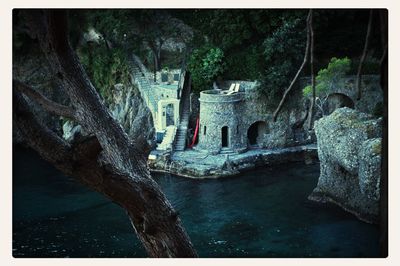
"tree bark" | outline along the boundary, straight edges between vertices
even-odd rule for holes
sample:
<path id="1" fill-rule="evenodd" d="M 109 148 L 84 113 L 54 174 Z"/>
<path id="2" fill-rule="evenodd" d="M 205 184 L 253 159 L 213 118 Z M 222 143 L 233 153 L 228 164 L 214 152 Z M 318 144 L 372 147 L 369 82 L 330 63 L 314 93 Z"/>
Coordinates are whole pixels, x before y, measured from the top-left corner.
<path id="1" fill-rule="evenodd" d="M 387 10 L 383 9 L 379 11 L 380 25 L 382 49 L 383 51 L 380 61 L 380 65 L 382 65 L 386 55 L 388 48 L 387 32 L 388 28 L 387 24 L 388 22 Z"/>
<path id="2" fill-rule="evenodd" d="M 105 195 L 124 208 L 127 212 L 138 237 L 151 257 L 196 257 L 197 255 L 176 213 L 156 182 L 151 178 L 147 163 L 147 159 L 150 149 L 148 141 L 142 136 L 137 136 L 133 140 L 129 138 L 120 125 L 114 120 L 97 93 L 78 60 L 76 55 L 69 45 L 66 12 L 61 10 L 31 10 L 26 12 L 26 17 L 33 36 L 38 39 L 41 49 L 45 54 L 51 67 L 55 69 L 59 80 L 70 99 L 75 112 L 74 119 L 88 132 L 93 132 L 94 137 L 84 143 L 70 144 L 61 139 L 49 130 L 38 123 L 35 118 L 27 109 L 23 98 L 14 89 L 15 114 L 16 124 L 32 148 L 66 174 L 73 176 L 95 190 Z"/>
<path id="3" fill-rule="evenodd" d="M 153 54 L 154 60 L 154 67 L 156 71 L 160 71 L 161 69 L 161 48 L 155 43 L 149 42 L 149 45 L 151 50 Z"/>
<path id="4" fill-rule="evenodd" d="M 54 102 L 48 99 L 43 95 L 32 88 L 26 84 L 22 82 L 17 80 L 13 80 L 14 87 L 18 90 L 23 93 L 30 98 L 35 101 L 46 110 L 51 113 L 56 115 L 65 117 L 66 118 L 74 119 L 75 117 L 75 113 L 73 109 L 67 106 L 62 105 Z"/>
<path id="5" fill-rule="evenodd" d="M 310 106 L 310 114 L 308 118 L 308 129 L 312 131 L 313 122 L 313 118 L 315 106 L 316 92 L 315 84 L 314 63 L 314 38 L 313 23 L 312 21 L 313 17 L 312 10 L 310 10 L 310 17 L 308 27 L 309 27 L 310 35 L 310 68 L 311 78 L 312 96 L 312 100 Z"/>
<path id="6" fill-rule="evenodd" d="M 308 56 L 310 47 L 310 35 L 309 22 L 311 15 L 311 10 L 310 10 L 307 17 L 307 40 L 305 52 L 303 61 L 295 76 L 291 82 L 289 86 L 285 91 L 277 108 L 274 112 L 273 115 L 273 121 L 276 122 L 277 118 L 277 117 L 283 106 L 290 91 L 297 80 L 305 65 L 307 61 Z"/>
<path id="7" fill-rule="evenodd" d="M 161 69 L 161 65 L 160 61 L 159 52 L 157 51 L 154 56 L 155 60 L 155 65 L 156 71 L 160 71 Z"/>
<path id="8" fill-rule="evenodd" d="M 363 51 L 358 68 L 356 81 L 357 99 L 358 100 L 360 100 L 362 95 L 361 80 L 361 73 L 362 69 L 366 56 L 368 49 L 371 32 L 373 16 L 373 9 L 370 10 L 368 25 L 365 42 Z"/>
<path id="9" fill-rule="evenodd" d="M 157 76 L 158 64 L 157 59 L 155 54 L 154 56 L 154 66 L 153 71 L 154 83 L 158 82 L 157 81 Z M 154 52 L 153 53 L 154 55 Z"/>

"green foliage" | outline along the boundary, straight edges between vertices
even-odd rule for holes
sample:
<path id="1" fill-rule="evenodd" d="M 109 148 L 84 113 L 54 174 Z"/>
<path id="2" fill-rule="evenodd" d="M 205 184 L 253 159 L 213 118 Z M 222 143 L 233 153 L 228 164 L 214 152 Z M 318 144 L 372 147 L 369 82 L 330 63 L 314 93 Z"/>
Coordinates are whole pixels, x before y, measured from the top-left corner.
<path id="1" fill-rule="evenodd" d="M 262 78 L 261 93 L 265 95 L 271 105 L 276 105 L 281 98 L 285 90 L 289 85 L 301 64 L 304 53 L 306 43 L 305 18 L 285 21 L 272 35 L 265 39 L 264 44 L 264 54 L 266 66 L 267 66 Z"/>
<path id="2" fill-rule="evenodd" d="M 213 80 L 224 71 L 225 67 L 224 59 L 224 55 L 223 51 L 219 48 L 206 45 L 198 49 L 194 50 L 189 59 L 188 66 L 188 70 L 190 71 L 192 79 L 192 83 L 195 91 L 200 91 L 210 89 Z"/>
<path id="3" fill-rule="evenodd" d="M 247 49 L 244 49 L 238 52 L 231 55 L 225 59 L 226 65 L 226 70 L 224 74 L 224 78 L 230 80 L 256 80 L 260 78 L 261 72 L 265 67 L 264 61 L 262 56 L 262 51 L 261 46 L 253 45 Z"/>
<path id="4" fill-rule="evenodd" d="M 322 95 L 329 91 L 333 86 L 338 84 L 350 70 L 351 66 L 351 60 L 347 57 L 340 59 L 333 57 L 328 65 L 326 69 L 321 69 L 316 77 L 316 95 Z M 312 89 L 310 84 L 303 89 L 303 95 L 308 98 L 312 93 Z"/>
<path id="5" fill-rule="evenodd" d="M 195 47 L 200 47 L 207 43 L 220 48 L 224 51 L 225 56 L 226 70 L 221 76 L 225 79 L 229 79 L 252 80 L 259 79 L 262 72 L 265 67 L 263 52 L 263 43 L 264 39 L 287 20 L 293 20 L 294 17 L 303 17 L 304 10 L 293 10 L 289 11 L 285 10 L 247 9 L 244 10 L 230 9 L 206 10 L 184 11 L 175 11 L 175 15 L 179 17 L 195 29 L 195 37 L 192 44 Z"/>
<path id="6" fill-rule="evenodd" d="M 126 55 L 123 50 L 116 48 L 110 50 L 102 43 L 97 44 L 93 43 L 80 47 L 77 52 L 81 62 L 85 68 L 95 87 L 103 98 L 105 99 L 108 104 L 111 99 L 113 86 L 119 83 L 126 84 L 130 83 L 130 79 L 128 63 L 126 59 Z"/>
<path id="7" fill-rule="evenodd" d="M 303 90 L 303 96 L 305 97 L 309 97 L 312 93 L 312 87 L 311 85 L 307 85 Z"/>

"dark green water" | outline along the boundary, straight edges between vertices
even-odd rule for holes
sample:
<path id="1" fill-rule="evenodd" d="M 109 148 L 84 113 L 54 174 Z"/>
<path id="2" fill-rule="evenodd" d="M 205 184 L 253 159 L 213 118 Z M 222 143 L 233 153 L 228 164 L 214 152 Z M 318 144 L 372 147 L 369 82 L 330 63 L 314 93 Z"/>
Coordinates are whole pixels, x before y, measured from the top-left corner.
<path id="1" fill-rule="evenodd" d="M 257 170 L 235 177 L 216 180 L 194 180 L 166 175 L 159 175 L 155 178 L 179 213 L 196 249 L 201 257 L 378 257 L 378 227 L 360 222 L 350 215 L 335 207 L 320 206 L 307 201 L 307 196 L 316 185 L 319 173 L 319 164 L 305 165 L 296 163 L 282 166 Z M 15 148 L 13 157 L 13 257 L 146 257 L 145 252 L 138 241 L 123 210 L 100 195 L 87 189 L 72 179 L 64 176 L 30 150 Z"/>

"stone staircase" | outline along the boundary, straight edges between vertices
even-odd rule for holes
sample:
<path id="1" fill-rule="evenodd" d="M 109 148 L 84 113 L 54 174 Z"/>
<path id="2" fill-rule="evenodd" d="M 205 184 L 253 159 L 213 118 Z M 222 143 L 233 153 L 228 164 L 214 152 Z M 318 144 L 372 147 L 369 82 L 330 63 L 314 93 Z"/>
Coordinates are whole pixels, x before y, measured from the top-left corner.
<path id="1" fill-rule="evenodd" d="M 190 110 L 190 97 L 191 79 L 189 75 L 190 74 L 185 74 L 180 102 L 180 118 L 179 125 L 176 132 L 173 148 L 174 151 L 181 151 L 185 150 L 186 146 L 186 140 L 189 120 Z"/>
<path id="2" fill-rule="evenodd" d="M 235 153 L 232 149 L 227 147 L 223 147 L 222 149 L 221 147 L 220 154 L 231 154 Z"/>
<path id="3" fill-rule="evenodd" d="M 140 92 L 151 112 L 153 116 L 153 120 L 156 120 L 156 117 L 158 100 L 155 96 L 153 89 L 148 79 L 147 78 L 147 71 L 145 67 L 141 62 L 139 58 L 135 55 L 133 55 L 132 58 L 131 70 L 133 82 L 136 83 Z"/>

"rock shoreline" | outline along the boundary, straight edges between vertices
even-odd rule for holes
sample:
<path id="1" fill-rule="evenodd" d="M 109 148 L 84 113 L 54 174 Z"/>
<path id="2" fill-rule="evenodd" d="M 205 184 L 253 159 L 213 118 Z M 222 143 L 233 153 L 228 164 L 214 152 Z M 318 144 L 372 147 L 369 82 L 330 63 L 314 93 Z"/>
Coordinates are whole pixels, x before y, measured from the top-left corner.
<path id="1" fill-rule="evenodd" d="M 325 192 L 319 192 L 314 190 L 310 196 L 309 194 L 308 200 L 318 203 L 324 204 L 329 203 L 334 204 L 338 206 L 347 212 L 351 213 L 355 216 L 360 220 L 367 223 L 374 224 L 378 224 L 379 220 L 377 216 L 362 212 L 350 205 L 345 202 L 339 198 L 329 194 Z"/>
<path id="2" fill-rule="evenodd" d="M 317 148 L 315 144 L 306 145 L 277 149 L 258 149 L 250 150 L 246 152 L 238 154 L 235 153 L 214 155 L 199 151 L 193 150 L 189 150 L 181 152 L 176 152 L 171 156 L 165 155 L 161 155 L 155 160 L 149 161 L 150 171 L 158 173 L 168 173 L 184 177 L 197 179 L 214 178 L 218 178 L 238 175 L 243 172 L 258 168 L 258 167 L 275 165 L 293 162 L 298 162 L 302 161 L 306 163 L 310 163 L 315 160 L 318 160 L 317 153 Z"/>

